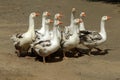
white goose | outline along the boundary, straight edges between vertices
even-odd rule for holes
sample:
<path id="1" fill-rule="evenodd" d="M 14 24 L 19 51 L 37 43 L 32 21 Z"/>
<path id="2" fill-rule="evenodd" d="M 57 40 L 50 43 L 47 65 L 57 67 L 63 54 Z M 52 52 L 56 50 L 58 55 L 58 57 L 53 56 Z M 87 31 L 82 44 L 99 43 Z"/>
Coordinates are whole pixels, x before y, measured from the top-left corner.
<path id="1" fill-rule="evenodd" d="M 80 24 L 79 30 L 82 31 L 86 30 L 84 26 L 83 17 L 86 17 L 86 13 L 85 12 L 81 12 L 80 14 L 80 18 L 82 21 Z"/>
<path id="2" fill-rule="evenodd" d="M 91 38 L 93 34 L 94 35 L 98 33 L 97 31 L 86 30 L 85 27 L 83 19 L 83 17 L 86 17 L 86 13 L 85 12 L 81 12 L 80 14 L 80 18 L 82 21 L 80 24 L 79 29 L 81 33 L 80 36 L 86 34 L 91 34 Z"/>
<path id="3" fill-rule="evenodd" d="M 70 26 L 65 26 L 64 32 L 67 34 L 67 33 L 71 33 L 74 27 L 73 26 L 73 22 L 75 18 L 76 9 L 74 8 L 73 7 L 71 13 Z"/>
<path id="4" fill-rule="evenodd" d="M 52 35 L 54 36 L 50 39 L 49 43 L 51 44 L 47 45 L 46 46 L 46 41 L 44 46 L 43 46 L 40 44 L 39 43 L 32 46 L 33 48 L 37 53 L 39 55 L 43 57 L 43 63 L 47 62 L 45 61 L 45 57 L 57 51 L 60 47 L 60 39 L 58 37 L 57 30 L 57 26 L 60 26 L 58 25 L 62 23 L 59 21 L 55 21 L 54 24 L 54 29 Z M 44 42 L 43 43 L 44 45 Z"/>
<path id="5" fill-rule="evenodd" d="M 44 13 L 43 11 L 42 20 L 42 25 L 41 29 L 40 29 L 36 31 L 36 35 L 40 37 L 43 37 L 46 32 L 48 29 L 47 25 L 46 27 L 45 24 L 45 20 L 46 20 L 49 15 L 50 17 L 50 13 L 46 11 Z"/>
<path id="6" fill-rule="evenodd" d="M 44 24 L 47 29 L 46 30 L 44 36 L 41 37 L 37 36 L 35 42 L 34 40 L 34 44 L 40 42 L 44 42 L 51 39 L 50 31 L 49 28 L 51 23 L 53 23 L 53 20 L 49 19 L 46 19 L 45 22 L 45 24 Z"/>
<path id="7" fill-rule="evenodd" d="M 57 20 L 60 20 L 62 16 L 62 14 L 58 13 L 56 14 L 55 14 L 54 19 L 55 23 Z M 61 40 L 61 31 L 59 26 L 57 26 L 57 31 L 58 38 Z M 55 27 L 56 27 L 55 25 L 54 27 L 53 25 L 53 30 L 54 28 Z M 52 35 L 51 36 L 52 38 Z"/>
<path id="8" fill-rule="evenodd" d="M 77 47 L 77 46 L 79 43 L 80 42 L 79 35 L 77 32 L 77 31 L 79 28 L 78 29 L 79 25 L 80 21 L 81 23 L 80 19 L 74 19 L 73 22 L 72 27 L 73 25 L 73 30 L 71 34 L 73 35 L 70 35 L 67 39 L 66 36 L 63 32 L 63 43 L 62 41 L 63 46 L 62 44 L 63 50 L 63 54 L 64 60 L 66 58 L 65 53 L 70 50 L 76 47 Z"/>
<path id="9" fill-rule="evenodd" d="M 96 47 L 97 46 L 101 44 L 106 41 L 107 37 L 105 29 L 105 21 L 109 20 L 111 18 L 108 16 L 103 16 L 101 20 L 100 32 L 95 32 L 94 34 L 92 33 L 88 33 L 81 36 L 81 43 L 86 46 L 90 49 L 89 54 L 90 55 L 92 49 L 94 48 L 101 51 L 102 50 Z"/>
<path id="10" fill-rule="evenodd" d="M 30 47 L 30 44 L 35 40 L 35 36 L 34 25 L 34 18 L 40 14 L 38 13 L 36 13 L 34 12 L 30 14 L 29 19 L 29 26 L 28 31 L 22 34 L 20 34 L 12 35 L 11 39 L 13 40 L 15 48 L 16 48 L 16 52 L 19 57 L 22 56 L 24 56 L 28 51 Z"/>

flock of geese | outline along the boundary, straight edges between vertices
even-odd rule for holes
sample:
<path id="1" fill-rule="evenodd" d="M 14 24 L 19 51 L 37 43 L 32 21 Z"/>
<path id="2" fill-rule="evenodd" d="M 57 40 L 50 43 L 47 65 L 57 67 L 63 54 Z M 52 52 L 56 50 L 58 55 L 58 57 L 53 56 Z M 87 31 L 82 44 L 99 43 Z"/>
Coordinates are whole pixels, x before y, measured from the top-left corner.
<path id="1" fill-rule="evenodd" d="M 28 53 L 29 48 L 32 51 L 36 52 L 36 54 L 42 57 L 43 57 L 43 61 L 45 64 L 45 57 L 49 56 L 50 54 L 54 53 L 61 48 L 63 52 L 63 58 L 66 58 L 65 52 L 72 50 L 71 49 L 77 48 L 79 49 L 81 44 L 89 48 L 89 54 L 88 52 L 89 56 L 92 50 L 93 49 L 102 50 L 96 47 L 106 41 L 107 37 L 105 29 L 105 21 L 109 20 L 112 17 L 107 16 L 103 16 L 101 19 L 100 32 L 88 30 L 86 30 L 84 25 L 83 18 L 83 17 L 87 16 L 85 14 L 85 12 L 81 12 L 79 18 L 75 18 L 76 9 L 74 8 L 72 8 L 71 15 L 71 22 L 69 26 L 65 26 L 63 31 L 62 29 L 61 31 L 60 27 L 62 23 L 60 20 L 61 20 L 62 15 L 59 13 L 55 14 L 54 19 L 55 20 L 52 20 L 48 18 L 51 14 L 48 12 L 47 11 L 43 12 L 42 17 L 42 24 L 40 29 L 35 29 L 34 18 L 40 15 L 39 13 L 34 12 L 30 14 L 29 19 L 29 26 L 28 31 L 22 34 L 16 34 L 12 35 L 11 40 L 13 41 L 13 45 L 15 46 L 16 51 L 15 51 L 19 57 L 22 56 L 23 56 Z M 52 30 L 50 30 L 50 27 L 52 27 Z M 53 26 L 50 25 L 53 23 Z"/>

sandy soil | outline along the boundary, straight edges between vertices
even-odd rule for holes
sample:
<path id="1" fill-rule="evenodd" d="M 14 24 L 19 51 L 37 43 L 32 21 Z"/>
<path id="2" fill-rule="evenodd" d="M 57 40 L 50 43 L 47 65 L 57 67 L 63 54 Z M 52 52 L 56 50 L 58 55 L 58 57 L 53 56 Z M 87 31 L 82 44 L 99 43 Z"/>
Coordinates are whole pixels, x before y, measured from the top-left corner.
<path id="1" fill-rule="evenodd" d="M 120 80 L 120 36 L 119 38 L 120 30 L 120 7 L 116 5 L 103 3 L 91 2 L 87 2 L 83 0 L 31 0 L 17 0 L 19 1 L 13 0 L 0 0 L 0 80 Z M 11 34 L 22 32 L 21 33 L 26 31 L 28 27 L 28 17 L 31 12 L 36 11 L 40 12 L 42 14 L 43 11 L 50 11 L 53 19 L 53 17 L 55 13 L 60 12 L 64 15 L 62 21 L 65 23 L 62 25 L 69 25 L 70 19 L 70 12 L 72 8 L 73 7 L 75 7 L 78 11 L 78 15 L 80 11 L 85 11 L 87 14 L 87 16 L 84 21 L 85 21 L 85 25 L 87 29 L 99 31 L 99 27 L 101 16 L 106 15 L 108 15 L 112 17 L 111 21 L 106 22 L 106 27 L 108 39 L 107 40 L 104 44 L 99 47 L 103 49 L 108 51 L 105 53 L 107 54 L 90 56 L 86 55 L 86 54 L 77 58 L 71 57 L 70 58 L 66 60 L 52 61 L 45 64 L 44 64 L 40 61 L 35 61 L 35 57 L 25 58 L 21 58 L 17 57 L 13 50 L 15 50 L 10 39 Z M 41 16 L 35 20 L 36 22 L 36 28 L 40 28 L 39 27 L 41 23 Z"/>

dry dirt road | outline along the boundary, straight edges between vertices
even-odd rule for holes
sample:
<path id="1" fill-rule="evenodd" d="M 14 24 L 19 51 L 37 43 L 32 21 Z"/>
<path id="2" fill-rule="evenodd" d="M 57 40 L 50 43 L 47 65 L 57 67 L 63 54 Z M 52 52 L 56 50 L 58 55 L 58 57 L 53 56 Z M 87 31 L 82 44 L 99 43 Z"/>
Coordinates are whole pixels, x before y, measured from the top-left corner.
<path id="1" fill-rule="evenodd" d="M 119 4 L 117 5 L 102 3 L 98 2 L 87 2 L 84 0 L 17 0 L 19 1 L 13 0 L 0 0 L 0 80 L 120 80 L 120 28 L 120 9 Z M 55 13 L 60 12 L 64 15 L 62 21 L 65 23 L 62 25 L 69 25 L 70 21 L 70 12 L 73 6 L 74 7 L 76 8 L 78 12 L 79 15 L 80 11 L 85 11 L 87 15 L 85 19 L 84 18 L 85 25 L 87 29 L 99 31 L 99 27 L 101 16 L 106 15 L 108 15 L 112 17 L 112 19 L 106 22 L 106 26 L 107 34 L 108 37 L 106 42 L 102 45 L 99 47 L 109 51 L 106 54 L 102 55 L 96 55 L 92 56 L 84 55 L 77 58 L 72 57 L 67 59 L 68 60 L 63 60 L 44 64 L 40 61 L 35 61 L 35 57 L 27 58 L 18 58 L 14 52 L 14 48 L 10 39 L 10 35 L 21 32 L 21 33 L 26 31 L 28 27 L 28 17 L 31 12 L 36 11 L 41 13 L 41 15 L 43 11 L 47 11 L 51 12 L 52 16 L 51 19 Z M 41 23 L 41 16 L 35 20 L 36 22 L 36 28 L 40 28 L 39 27 Z"/>

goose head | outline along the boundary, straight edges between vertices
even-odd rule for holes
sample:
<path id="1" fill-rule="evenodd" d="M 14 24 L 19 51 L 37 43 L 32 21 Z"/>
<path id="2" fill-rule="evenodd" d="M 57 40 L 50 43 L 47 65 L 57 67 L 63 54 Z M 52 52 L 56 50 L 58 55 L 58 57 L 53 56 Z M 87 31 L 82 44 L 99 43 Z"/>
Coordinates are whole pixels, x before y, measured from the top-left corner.
<path id="1" fill-rule="evenodd" d="M 54 26 L 58 26 L 59 25 L 64 23 L 59 20 L 55 20 L 54 22 Z"/>
<path id="2" fill-rule="evenodd" d="M 103 16 L 102 19 L 103 21 L 107 21 L 108 20 L 112 18 L 108 16 Z"/>
<path id="3" fill-rule="evenodd" d="M 47 11 L 43 12 L 43 17 L 46 17 L 52 15 L 48 12 Z"/>
<path id="4" fill-rule="evenodd" d="M 55 20 L 60 20 L 63 15 L 59 13 L 55 14 Z"/>
<path id="5" fill-rule="evenodd" d="M 78 18 L 76 18 L 76 20 L 75 18 L 73 22 L 75 25 L 79 25 L 80 22 L 81 24 L 82 20 Z"/>
<path id="6" fill-rule="evenodd" d="M 85 12 L 81 12 L 80 15 L 80 17 L 86 17 L 86 13 Z"/>
<path id="7" fill-rule="evenodd" d="M 33 12 L 29 15 L 33 18 L 40 15 L 38 12 Z"/>
<path id="8" fill-rule="evenodd" d="M 76 8 L 72 8 L 72 13 L 76 12 Z"/>
<path id="9" fill-rule="evenodd" d="M 48 25 L 50 24 L 54 22 L 52 21 L 54 20 L 48 19 L 44 22 Z"/>

